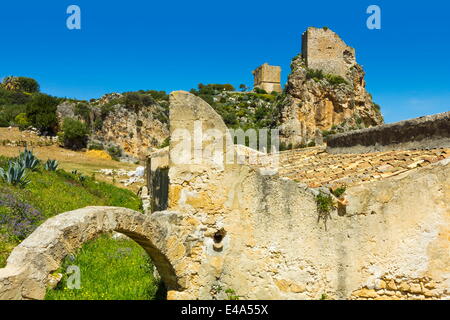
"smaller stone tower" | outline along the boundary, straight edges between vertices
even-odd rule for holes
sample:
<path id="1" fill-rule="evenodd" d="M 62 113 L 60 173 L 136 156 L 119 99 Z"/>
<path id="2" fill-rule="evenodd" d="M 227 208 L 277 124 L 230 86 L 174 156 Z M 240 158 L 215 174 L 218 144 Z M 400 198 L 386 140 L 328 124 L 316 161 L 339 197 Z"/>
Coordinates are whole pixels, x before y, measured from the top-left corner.
<path id="1" fill-rule="evenodd" d="M 258 88 L 263 89 L 267 92 L 270 93 L 274 91 L 279 93 L 283 92 L 280 84 L 281 74 L 281 66 L 271 66 L 266 63 L 260 66 L 251 73 L 254 75 L 254 88 Z"/>

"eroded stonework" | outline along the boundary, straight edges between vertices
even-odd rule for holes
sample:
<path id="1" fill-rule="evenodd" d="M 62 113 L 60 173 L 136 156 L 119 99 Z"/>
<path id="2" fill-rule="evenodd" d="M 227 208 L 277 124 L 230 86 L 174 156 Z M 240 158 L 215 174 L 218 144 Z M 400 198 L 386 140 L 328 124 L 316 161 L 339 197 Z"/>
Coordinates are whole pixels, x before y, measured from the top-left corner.
<path id="1" fill-rule="evenodd" d="M 64 256 L 101 232 L 116 231 L 126 234 L 146 249 L 169 289 L 167 299 L 227 299 L 226 289 L 232 289 L 242 299 L 319 299 L 325 296 L 332 299 L 450 299 L 450 162 L 448 158 L 382 180 L 362 182 L 348 187 L 343 197 L 333 200 L 337 206 L 326 216 L 319 214 L 316 200 L 319 190 L 255 166 L 226 162 L 223 153 L 231 138 L 223 121 L 205 101 L 187 92 L 173 92 L 170 98 L 170 125 L 168 210 L 145 215 L 123 208 L 87 208 L 66 213 L 48 220 L 14 250 L 5 269 L 0 269 L 0 299 L 42 298 L 51 272 L 57 269 Z M 198 123 L 201 119 L 202 132 L 209 132 L 196 142 L 189 145 L 181 138 L 198 136 Z M 180 143 L 192 153 L 179 154 Z M 207 149 L 208 157 L 196 158 Z"/>
<path id="2" fill-rule="evenodd" d="M 277 66 L 271 66 L 266 63 L 257 68 L 252 72 L 254 76 L 254 87 L 262 89 L 269 93 L 275 92 L 280 93 L 282 92 L 280 81 L 281 75 L 281 67 Z"/>
<path id="3" fill-rule="evenodd" d="M 319 28 L 309 27 L 302 36 L 302 55 L 305 60 L 307 68 L 312 69 L 320 70 L 327 74 L 333 74 L 338 75 L 351 81 L 351 74 L 349 74 L 349 70 L 357 65 L 355 55 L 355 49 L 345 44 L 337 34 L 328 28 Z"/>

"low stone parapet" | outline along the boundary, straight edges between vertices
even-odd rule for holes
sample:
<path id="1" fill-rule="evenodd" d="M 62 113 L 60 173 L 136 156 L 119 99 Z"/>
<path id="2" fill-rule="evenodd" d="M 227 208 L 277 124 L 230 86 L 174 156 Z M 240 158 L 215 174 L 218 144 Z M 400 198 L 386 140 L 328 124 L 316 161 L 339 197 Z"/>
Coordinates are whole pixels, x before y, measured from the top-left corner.
<path id="1" fill-rule="evenodd" d="M 394 123 L 333 135 L 328 138 L 327 145 L 327 152 L 332 153 L 363 153 L 396 150 L 427 149 L 450 147 L 450 111 L 444 113 L 412 119 Z"/>

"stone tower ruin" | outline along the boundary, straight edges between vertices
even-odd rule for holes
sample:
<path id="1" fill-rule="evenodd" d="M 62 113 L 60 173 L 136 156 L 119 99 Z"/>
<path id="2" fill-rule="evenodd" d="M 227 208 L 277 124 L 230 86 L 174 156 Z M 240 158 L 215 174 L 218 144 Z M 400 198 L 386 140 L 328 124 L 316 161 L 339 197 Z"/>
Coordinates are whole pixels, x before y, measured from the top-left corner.
<path id="1" fill-rule="evenodd" d="M 309 27 L 302 35 L 302 56 L 306 63 L 307 68 L 311 69 L 320 70 L 327 74 L 334 74 L 349 79 L 349 69 L 355 65 L 356 65 L 355 49 L 346 45 L 336 33 L 326 27 L 320 28 Z"/>
<path id="2" fill-rule="evenodd" d="M 265 90 L 268 94 L 274 91 L 279 93 L 283 92 L 280 84 L 281 72 L 281 66 L 272 66 L 264 62 L 264 64 L 260 66 L 251 73 L 254 75 L 254 88 L 259 88 Z"/>

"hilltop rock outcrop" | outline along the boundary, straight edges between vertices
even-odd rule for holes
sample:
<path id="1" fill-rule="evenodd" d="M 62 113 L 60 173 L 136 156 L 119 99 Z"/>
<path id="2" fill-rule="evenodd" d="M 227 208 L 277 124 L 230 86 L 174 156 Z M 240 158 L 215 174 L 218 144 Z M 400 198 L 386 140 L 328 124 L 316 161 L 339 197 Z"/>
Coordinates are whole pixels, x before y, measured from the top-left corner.
<path id="1" fill-rule="evenodd" d="M 337 34 L 327 28 L 309 28 L 303 35 L 303 45 L 302 52 L 292 60 L 291 70 L 286 87 L 286 96 L 281 105 L 280 114 L 280 138 L 286 145 L 299 146 L 318 140 L 329 133 L 345 131 L 375 126 L 383 123 L 383 118 L 378 105 L 373 102 L 372 97 L 366 90 L 365 73 L 363 69 L 356 61 L 355 50 L 344 43 Z"/>

